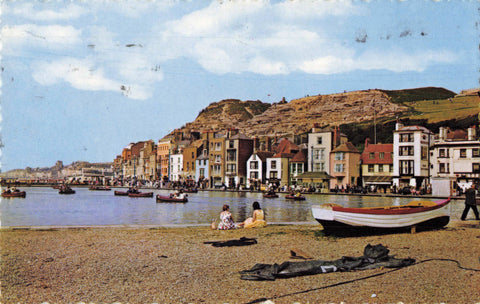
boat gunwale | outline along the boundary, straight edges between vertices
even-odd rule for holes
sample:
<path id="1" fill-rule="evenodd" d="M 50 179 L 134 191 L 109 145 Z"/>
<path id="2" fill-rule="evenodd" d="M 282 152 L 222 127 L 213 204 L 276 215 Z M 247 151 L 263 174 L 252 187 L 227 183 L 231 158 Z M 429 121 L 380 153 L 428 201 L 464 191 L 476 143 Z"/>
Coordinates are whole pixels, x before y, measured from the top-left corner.
<path id="1" fill-rule="evenodd" d="M 403 205 L 401 206 L 373 207 L 378 209 L 366 208 L 359 208 L 336 206 L 332 206 L 332 210 L 335 212 L 352 213 L 368 214 L 381 215 L 386 215 L 409 214 L 418 213 L 430 211 L 442 208 L 449 204 L 452 199 L 448 198 L 440 201 L 435 201 L 436 205 L 432 206 L 424 207 Z"/>

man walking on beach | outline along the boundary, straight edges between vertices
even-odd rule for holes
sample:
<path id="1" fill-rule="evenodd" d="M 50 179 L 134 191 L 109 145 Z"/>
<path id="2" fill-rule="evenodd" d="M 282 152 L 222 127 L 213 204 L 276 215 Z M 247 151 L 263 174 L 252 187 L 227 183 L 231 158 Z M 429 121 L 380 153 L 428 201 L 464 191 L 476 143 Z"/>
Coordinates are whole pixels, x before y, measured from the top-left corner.
<path id="1" fill-rule="evenodd" d="M 461 219 L 462 221 L 465 220 L 468 213 L 471 207 L 473 209 L 476 219 L 476 220 L 480 220 L 479 215 L 479 213 L 476 204 L 476 194 L 475 185 L 472 183 L 471 187 L 465 192 L 465 208 L 462 214 Z"/>

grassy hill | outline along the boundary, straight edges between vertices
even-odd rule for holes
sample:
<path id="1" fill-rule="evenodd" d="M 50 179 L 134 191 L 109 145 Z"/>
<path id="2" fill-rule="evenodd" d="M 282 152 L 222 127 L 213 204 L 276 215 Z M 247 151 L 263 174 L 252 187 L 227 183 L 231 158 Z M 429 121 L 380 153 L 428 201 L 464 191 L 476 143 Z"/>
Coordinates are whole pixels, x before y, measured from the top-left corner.
<path id="1" fill-rule="evenodd" d="M 477 95 L 465 96 L 450 96 L 447 90 L 432 91 L 431 88 L 427 88 L 423 91 L 419 89 L 396 91 L 387 91 L 395 98 L 397 103 L 401 103 L 409 108 L 397 118 L 406 125 L 423 125 L 437 134 L 439 127 L 449 127 L 452 129 L 466 129 L 473 125 L 479 126 L 480 99 Z M 374 142 L 375 134 L 377 143 L 389 143 L 393 142 L 393 132 L 395 128 L 396 119 L 378 117 L 376 120 L 376 127 L 372 120 L 362 122 L 355 124 L 344 124 L 339 127 L 359 149 L 363 150 L 364 141 L 368 137 Z M 441 98 L 434 98 L 442 95 L 447 97 Z M 427 93 L 432 93 L 431 97 Z"/>

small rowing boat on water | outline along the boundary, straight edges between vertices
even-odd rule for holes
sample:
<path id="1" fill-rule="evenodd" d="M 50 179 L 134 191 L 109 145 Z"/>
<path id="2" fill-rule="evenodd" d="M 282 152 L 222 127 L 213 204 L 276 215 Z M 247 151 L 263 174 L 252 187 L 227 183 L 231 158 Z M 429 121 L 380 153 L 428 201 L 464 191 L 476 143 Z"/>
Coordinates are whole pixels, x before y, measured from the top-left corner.
<path id="1" fill-rule="evenodd" d="M 60 188 L 59 193 L 60 194 L 75 194 L 75 190 L 72 189 L 68 187 L 69 188 Z"/>
<path id="2" fill-rule="evenodd" d="M 353 228 L 367 227 L 371 228 L 388 229 L 392 229 L 405 228 L 417 226 L 431 228 L 442 227 L 448 224 L 450 217 L 450 213 L 449 206 L 450 198 L 437 201 L 413 201 L 405 205 L 393 206 L 354 208 L 344 207 L 340 205 L 327 203 L 322 205 L 316 205 L 312 206 L 312 213 L 314 218 L 323 226 L 326 231 L 333 231 L 348 227 Z"/>
<path id="3" fill-rule="evenodd" d="M 305 200 L 306 198 L 305 196 L 299 195 L 286 195 L 285 197 L 286 199 L 299 200 Z"/>
<path id="4" fill-rule="evenodd" d="M 128 193 L 128 196 L 131 197 L 153 197 L 153 192 L 137 192 L 135 193 L 131 192 L 133 193 Z"/>
<path id="5" fill-rule="evenodd" d="M 22 197 L 22 198 L 26 197 L 26 192 L 24 191 L 6 191 L 2 192 L 1 196 L 7 198 L 18 197 Z"/>
<path id="6" fill-rule="evenodd" d="M 115 196 L 128 196 L 128 192 L 126 191 L 121 191 L 115 190 L 114 193 Z"/>
<path id="7" fill-rule="evenodd" d="M 156 197 L 157 204 L 159 202 L 173 202 L 184 203 L 188 202 L 188 200 L 186 196 L 182 197 L 167 196 L 159 195 L 159 193 Z"/>
<path id="8" fill-rule="evenodd" d="M 274 193 L 264 193 L 263 196 L 265 198 L 277 198 L 279 197 L 278 194 Z"/>

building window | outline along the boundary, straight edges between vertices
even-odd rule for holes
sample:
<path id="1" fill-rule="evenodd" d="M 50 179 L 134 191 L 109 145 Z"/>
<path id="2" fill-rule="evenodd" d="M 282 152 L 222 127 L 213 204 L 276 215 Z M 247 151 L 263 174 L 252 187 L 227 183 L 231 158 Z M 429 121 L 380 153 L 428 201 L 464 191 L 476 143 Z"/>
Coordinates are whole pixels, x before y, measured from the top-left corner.
<path id="1" fill-rule="evenodd" d="M 258 161 L 253 161 L 251 162 L 250 163 L 250 169 L 257 169 L 259 168 L 258 163 Z"/>
<path id="2" fill-rule="evenodd" d="M 369 159 L 374 159 L 375 157 L 375 153 L 374 152 L 370 152 L 369 155 Z"/>
<path id="3" fill-rule="evenodd" d="M 472 157 L 480 157 L 480 149 L 478 148 L 473 148 L 472 151 Z"/>
<path id="4" fill-rule="evenodd" d="M 413 142 L 413 134 L 411 133 L 404 133 L 400 134 L 400 142 Z"/>
<path id="5" fill-rule="evenodd" d="M 414 173 L 414 164 L 413 160 L 401 160 L 400 163 L 400 174 L 403 175 L 413 175 Z"/>
<path id="6" fill-rule="evenodd" d="M 234 151 L 228 151 L 227 154 L 227 161 L 236 161 L 236 152 Z"/>
<path id="7" fill-rule="evenodd" d="M 227 173 L 234 174 L 236 173 L 236 164 L 228 164 L 227 167 Z"/>
<path id="8" fill-rule="evenodd" d="M 272 162 L 271 160 L 271 167 L 272 169 L 276 169 L 277 167 L 277 163 L 274 159 Z"/>
<path id="9" fill-rule="evenodd" d="M 480 163 L 472 163 L 472 173 L 480 173 Z"/>
<path id="10" fill-rule="evenodd" d="M 221 151 L 222 144 L 218 142 L 216 143 L 215 144 L 215 151 Z"/>
<path id="11" fill-rule="evenodd" d="M 199 171 L 199 175 L 201 176 L 205 176 L 205 169 L 204 168 L 200 168 Z"/>
<path id="12" fill-rule="evenodd" d="M 335 160 L 344 160 L 344 153 L 342 152 L 336 152 L 335 155 Z"/>
<path id="13" fill-rule="evenodd" d="M 428 147 L 426 146 L 422 146 L 421 149 L 421 158 L 422 160 L 426 160 L 428 157 Z"/>
<path id="14" fill-rule="evenodd" d="M 258 179 L 258 172 L 254 171 L 255 172 L 250 172 L 250 178 L 253 179 Z"/>
<path id="15" fill-rule="evenodd" d="M 313 159 L 316 160 L 324 160 L 325 153 L 325 149 L 314 149 L 313 152 Z"/>
<path id="16" fill-rule="evenodd" d="M 344 165 L 342 164 L 335 164 L 335 172 L 340 173 L 340 172 L 344 172 Z"/>
<path id="17" fill-rule="evenodd" d="M 221 161 L 221 155 L 215 155 L 215 163 L 220 163 Z"/>
<path id="18" fill-rule="evenodd" d="M 379 159 L 384 159 L 385 153 L 383 152 L 379 152 Z"/>
<path id="19" fill-rule="evenodd" d="M 221 171 L 221 166 L 219 165 L 213 165 L 212 168 L 212 174 L 216 175 L 220 175 Z"/>
<path id="20" fill-rule="evenodd" d="M 374 173 L 374 165 L 373 164 L 369 164 L 368 167 L 368 172 L 372 173 L 373 171 Z"/>
<path id="21" fill-rule="evenodd" d="M 229 148 L 234 148 L 234 142 L 235 141 L 231 140 L 229 142 Z"/>
<path id="22" fill-rule="evenodd" d="M 391 163 L 389 166 L 389 172 L 392 173 L 393 171 L 393 166 Z"/>
<path id="23" fill-rule="evenodd" d="M 323 142 L 322 137 L 320 136 L 318 137 L 317 138 L 317 144 L 321 145 Z"/>
<path id="24" fill-rule="evenodd" d="M 207 160 L 205 158 L 204 163 L 204 165 L 207 165 Z"/>
<path id="25" fill-rule="evenodd" d="M 314 163 L 313 171 L 316 172 L 321 172 L 325 171 L 325 164 L 324 162 L 320 162 L 318 163 Z"/>
<path id="26" fill-rule="evenodd" d="M 384 169 L 383 164 L 379 164 L 381 165 L 378 165 L 378 172 L 384 172 Z"/>
<path id="27" fill-rule="evenodd" d="M 270 177 L 271 179 L 275 179 L 278 178 L 278 172 L 276 171 L 271 171 L 270 173 Z"/>
<path id="28" fill-rule="evenodd" d="M 412 146 L 401 146 L 399 155 L 402 156 L 413 156 L 414 154 L 414 147 Z"/>
<path id="29" fill-rule="evenodd" d="M 450 169 L 449 171 L 449 163 L 439 163 L 439 173 L 449 173 Z"/>
<path id="30" fill-rule="evenodd" d="M 466 149 L 460 149 L 460 158 L 466 158 Z"/>

